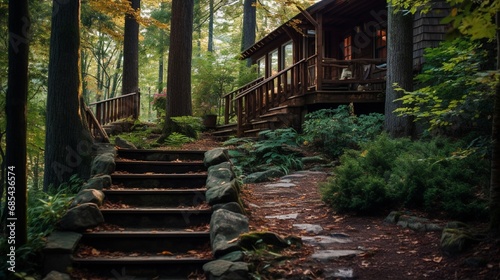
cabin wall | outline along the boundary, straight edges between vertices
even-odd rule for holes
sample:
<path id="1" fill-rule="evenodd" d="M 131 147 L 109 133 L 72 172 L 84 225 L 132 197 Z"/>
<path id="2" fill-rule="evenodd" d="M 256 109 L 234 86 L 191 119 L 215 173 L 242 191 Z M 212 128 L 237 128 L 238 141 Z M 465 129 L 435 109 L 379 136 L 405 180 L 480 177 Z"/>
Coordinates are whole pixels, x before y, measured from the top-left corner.
<path id="1" fill-rule="evenodd" d="M 414 46 L 413 51 L 414 62 L 413 63 L 415 70 L 420 70 L 425 61 L 423 56 L 426 48 L 430 48 L 437 47 L 445 38 L 448 27 L 446 24 L 441 24 L 441 20 L 449 13 L 449 6 L 443 1 L 437 1 L 433 4 L 433 8 L 429 13 L 425 14 L 416 13 L 414 18 L 413 37 Z"/>

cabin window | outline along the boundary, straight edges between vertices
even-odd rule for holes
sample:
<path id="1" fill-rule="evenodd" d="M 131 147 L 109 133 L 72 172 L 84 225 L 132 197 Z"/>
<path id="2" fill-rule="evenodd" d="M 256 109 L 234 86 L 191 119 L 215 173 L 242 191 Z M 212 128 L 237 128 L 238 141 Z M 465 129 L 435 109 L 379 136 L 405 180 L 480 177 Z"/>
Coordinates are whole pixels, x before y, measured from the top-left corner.
<path id="1" fill-rule="evenodd" d="M 292 42 L 290 42 L 282 46 L 282 56 L 283 56 L 282 60 L 283 62 L 282 69 L 284 69 L 293 65 L 293 46 Z"/>
<path id="2" fill-rule="evenodd" d="M 259 78 L 261 77 L 265 77 L 265 71 L 266 67 L 265 62 L 265 57 L 261 57 L 263 58 L 258 59 L 256 65 L 257 63 L 257 73 Z"/>
<path id="3" fill-rule="evenodd" d="M 278 73 L 279 71 L 279 63 L 278 58 L 279 58 L 278 54 L 278 50 L 273 50 L 269 55 L 269 59 L 270 71 L 269 75 L 272 76 Z"/>
<path id="4" fill-rule="evenodd" d="M 376 35 L 376 37 L 375 54 L 377 58 L 386 58 L 387 56 L 387 33 L 385 29 L 378 29 Z"/>
<path id="5" fill-rule="evenodd" d="M 352 36 L 350 35 L 346 37 L 345 37 L 343 42 L 343 46 L 344 60 L 350 60 L 353 58 L 352 55 Z"/>

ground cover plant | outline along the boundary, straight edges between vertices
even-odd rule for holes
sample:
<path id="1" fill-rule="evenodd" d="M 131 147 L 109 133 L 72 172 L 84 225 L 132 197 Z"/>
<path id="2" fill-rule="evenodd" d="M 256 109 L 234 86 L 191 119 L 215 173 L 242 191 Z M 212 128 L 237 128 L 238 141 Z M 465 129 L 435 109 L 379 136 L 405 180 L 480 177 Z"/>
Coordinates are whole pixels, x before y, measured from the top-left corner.
<path id="1" fill-rule="evenodd" d="M 233 146 L 230 150 L 230 155 L 235 165 L 242 169 L 242 171 L 247 173 L 265 170 L 270 167 L 276 167 L 287 173 L 291 170 L 299 170 L 303 167 L 298 155 L 300 154 L 299 144 L 301 140 L 300 135 L 292 128 L 285 128 L 287 129 L 268 130 L 260 132 L 258 140 L 247 138 L 234 138 L 224 142 L 224 146 Z"/>
<path id="2" fill-rule="evenodd" d="M 443 138 L 435 138 L 429 141 L 413 141 L 404 138 L 398 139 L 393 139 L 383 134 L 372 142 L 361 144 L 361 150 L 348 150 L 340 159 L 340 165 L 334 169 L 334 176 L 326 183 L 321 186 L 323 199 L 336 210 L 340 212 L 374 213 L 395 208 L 406 208 L 423 210 L 432 214 L 443 214 L 447 216 L 464 220 L 477 219 L 485 219 L 487 215 L 487 203 L 489 180 L 489 163 L 482 147 L 472 146 L 466 150 L 462 149 L 464 143 L 451 141 Z"/>

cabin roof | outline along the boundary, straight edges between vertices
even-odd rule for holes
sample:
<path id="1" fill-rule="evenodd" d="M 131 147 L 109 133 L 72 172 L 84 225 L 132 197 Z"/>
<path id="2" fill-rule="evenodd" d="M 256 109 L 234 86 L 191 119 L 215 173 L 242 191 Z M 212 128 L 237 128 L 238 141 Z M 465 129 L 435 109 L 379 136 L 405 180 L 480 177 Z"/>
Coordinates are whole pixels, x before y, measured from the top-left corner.
<path id="1" fill-rule="evenodd" d="M 368 1 L 364 0 L 323 0 L 314 4 L 305 10 L 306 13 L 317 19 L 317 14 L 323 14 L 323 25 L 335 26 L 339 28 L 350 28 L 364 18 L 373 17 L 370 12 L 373 11 L 376 15 L 380 15 L 381 7 L 384 7 L 386 16 L 386 0 L 372 0 Z M 270 42 L 282 36 L 287 36 L 287 30 L 294 30 L 290 25 L 291 23 L 299 21 L 300 22 L 299 26 L 303 28 L 311 28 L 315 26 L 306 16 L 303 12 L 301 12 L 261 39 L 253 45 L 241 53 L 241 57 L 244 59 L 251 57 L 252 55 Z"/>

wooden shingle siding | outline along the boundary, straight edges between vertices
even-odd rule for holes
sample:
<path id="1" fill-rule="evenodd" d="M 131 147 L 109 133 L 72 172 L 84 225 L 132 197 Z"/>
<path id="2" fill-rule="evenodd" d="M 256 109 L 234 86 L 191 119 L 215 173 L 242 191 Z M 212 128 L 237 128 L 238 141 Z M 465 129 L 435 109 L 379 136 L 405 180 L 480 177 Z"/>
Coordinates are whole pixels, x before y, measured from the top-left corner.
<path id="1" fill-rule="evenodd" d="M 424 62 L 424 49 L 438 46 L 440 42 L 444 40 L 447 30 L 447 25 L 441 23 L 442 19 L 450 12 L 445 1 L 435 1 L 433 8 L 430 12 L 426 14 L 416 13 L 414 17 L 413 41 L 414 43 L 413 53 L 414 61 L 413 65 L 415 70 L 419 70 Z"/>

